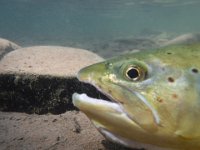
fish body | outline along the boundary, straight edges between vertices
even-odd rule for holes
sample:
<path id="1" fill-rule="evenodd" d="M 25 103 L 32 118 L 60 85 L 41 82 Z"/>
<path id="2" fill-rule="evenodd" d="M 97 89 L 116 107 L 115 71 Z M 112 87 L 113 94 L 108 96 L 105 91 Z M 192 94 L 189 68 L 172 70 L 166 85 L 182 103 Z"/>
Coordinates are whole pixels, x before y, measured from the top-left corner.
<path id="1" fill-rule="evenodd" d="M 200 149 L 200 44 L 191 44 L 193 45 L 171 46 L 143 52 L 132 53 L 112 58 L 100 63 L 94 64 L 79 71 L 78 76 L 79 80 L 93 85 L 112 100 L 110 101 L 88 97 L 86 94 L 73 93 L 73 104 L 87 115 L 99 131 L 107 138 L 113 141 L 129 147 L 135 147 L 134 141 L 166 148 L 185 150 L 195 150 Z"/>

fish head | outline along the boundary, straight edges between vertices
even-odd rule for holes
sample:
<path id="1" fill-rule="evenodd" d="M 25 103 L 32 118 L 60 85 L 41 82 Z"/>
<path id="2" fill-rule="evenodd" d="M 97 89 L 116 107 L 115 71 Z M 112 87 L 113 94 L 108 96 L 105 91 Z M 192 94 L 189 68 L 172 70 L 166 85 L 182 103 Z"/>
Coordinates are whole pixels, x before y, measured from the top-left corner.
<path id="1" fill-rule="evenodd" d="M 190 127 L 192 126 L 190 118 L 186 114 L 186 119 L 183 121 L 181 120 L 190 108 L 191 104 L 188 100 L 195 100 L 197 95 L 195 92 L 194 87 L 189 85 L 187 78 L 190 78 L 191 74 L 191 70 L 185 71 L 185 68 L 180 64 L 176 63 L 176 58 L 172 59 L 166 51 L 166 56 L 160 56 L 159 52 L 153 53 L 141 53 L 139 52 L 110 59 L 103 62 L 92 65 L 79 71 L 78 76 L 79 80 L 93 85 L 110 99 L 110 101 L 104 100 L 100 98 L 91 98 L 84 94 L 79 94 L 75 93 L 73 96 L 73 104 L 76 106 L 87 115 L 101 133 L 108 138 L 124 145 L 130 146 L 130 139 L 150 143 L 158 142 L 160 138 L 168 139 L 170 137 L 174 137 L 174 132 L 187 130 L 187 127 L 178 125 L 184 123 Z M 191 80 L 192 85 L 196 80 Z"/>

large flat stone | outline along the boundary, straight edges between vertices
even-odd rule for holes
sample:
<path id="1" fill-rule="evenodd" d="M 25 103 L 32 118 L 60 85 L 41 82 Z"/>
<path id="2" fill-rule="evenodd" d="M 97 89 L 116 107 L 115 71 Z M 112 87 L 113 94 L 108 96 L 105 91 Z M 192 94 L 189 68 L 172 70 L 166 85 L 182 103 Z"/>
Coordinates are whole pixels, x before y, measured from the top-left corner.
<path id="1" fill-rule="evenodd" d="M 83 67 L 103 60 L 102 58 L 95 54 L 86 50 L 65 47 L 47 46 L 38 46 L 34 47 L 31 47 L 19 49 L 11 52 L 5 56 L 0 62 L 0 110 L 5 111 L 17 111 L 22 112 L 42 114 L 50 112 L 56 114 L 65 112 L 67 110 L 71 110 L 75 109 L 72 104 L 71 97 L 74 92 L 87 93 L 91 96 L 96 96 L 100 94 L 95 88 L 87 84 L 80 83 L 76 77 L 77 72 Z"/>
<path id="2" fill-rule="evenodd" d="M 8 73 L 29 74 L 47 75 L 56 76 L 64 76 L 62 77 L 71 76 L 76 76 L 77 72 L 82 68 L 84 67 L 103 60 L 101 57 L 91 52 L 86 50 L 66 47 L 52 46 L 34 46 L 36 47 L 32 47 L 22 48 L 11 52 L 5 56 L 4 57 L 0 63 L 0 73 Z"/>

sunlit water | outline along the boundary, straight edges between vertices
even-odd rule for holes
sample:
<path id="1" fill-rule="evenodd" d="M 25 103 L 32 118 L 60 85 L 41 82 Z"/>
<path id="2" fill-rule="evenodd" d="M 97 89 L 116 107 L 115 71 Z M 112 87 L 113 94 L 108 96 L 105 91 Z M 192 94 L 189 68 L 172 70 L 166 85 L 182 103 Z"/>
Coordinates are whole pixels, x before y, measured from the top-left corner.
<path id="1" fill-rule="evenodd" d="M 134 46 L 141 42 L 143 38 L 149 37 L 164 38 L 169 38 L 186 33 L 195 33 L 199 32 L 200 26 L 200 0 L 118 0 L 0 0 L 0 37 L 2 37 L 13 41 L 23 46 L 40 45 L 55 45 L 79 47 L 89 49 L 100 53 L 106 50 L 113 49 L 120 51 L 124 49 L 132 49 L 139 48 Z M 149 44 L 153 44 L 148 42 L 143 45 L 144 47 Z M 132 39 L 138 39 L 135 41 Z"/>

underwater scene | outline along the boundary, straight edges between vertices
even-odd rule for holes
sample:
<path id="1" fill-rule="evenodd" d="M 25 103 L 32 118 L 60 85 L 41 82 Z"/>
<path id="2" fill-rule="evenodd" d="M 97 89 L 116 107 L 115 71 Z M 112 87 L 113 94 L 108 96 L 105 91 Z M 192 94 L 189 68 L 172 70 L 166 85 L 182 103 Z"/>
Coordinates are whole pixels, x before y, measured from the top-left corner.
<path id="1" fill-rule="evenodd" d="M 0 150 L 114 150 L 200 150 L 200 92 L 200 0 L 0 0 Z"/>
<path id="2" fill-rule="evenodd" d="M 87 49 L 95 52 L 106 58 L 120 53 L 124 51 L 128 51 L 136 49 L 149 49 L 177 36 L 190 33 L 199 33 L 200 21 L 199 17 L 200 11 L 200 0 L 115 0 L 65 0 L 0 0 L 0 37 L 12 40 L 24 46 L 37 45 L 57 45 L 74 47 Z"/>

